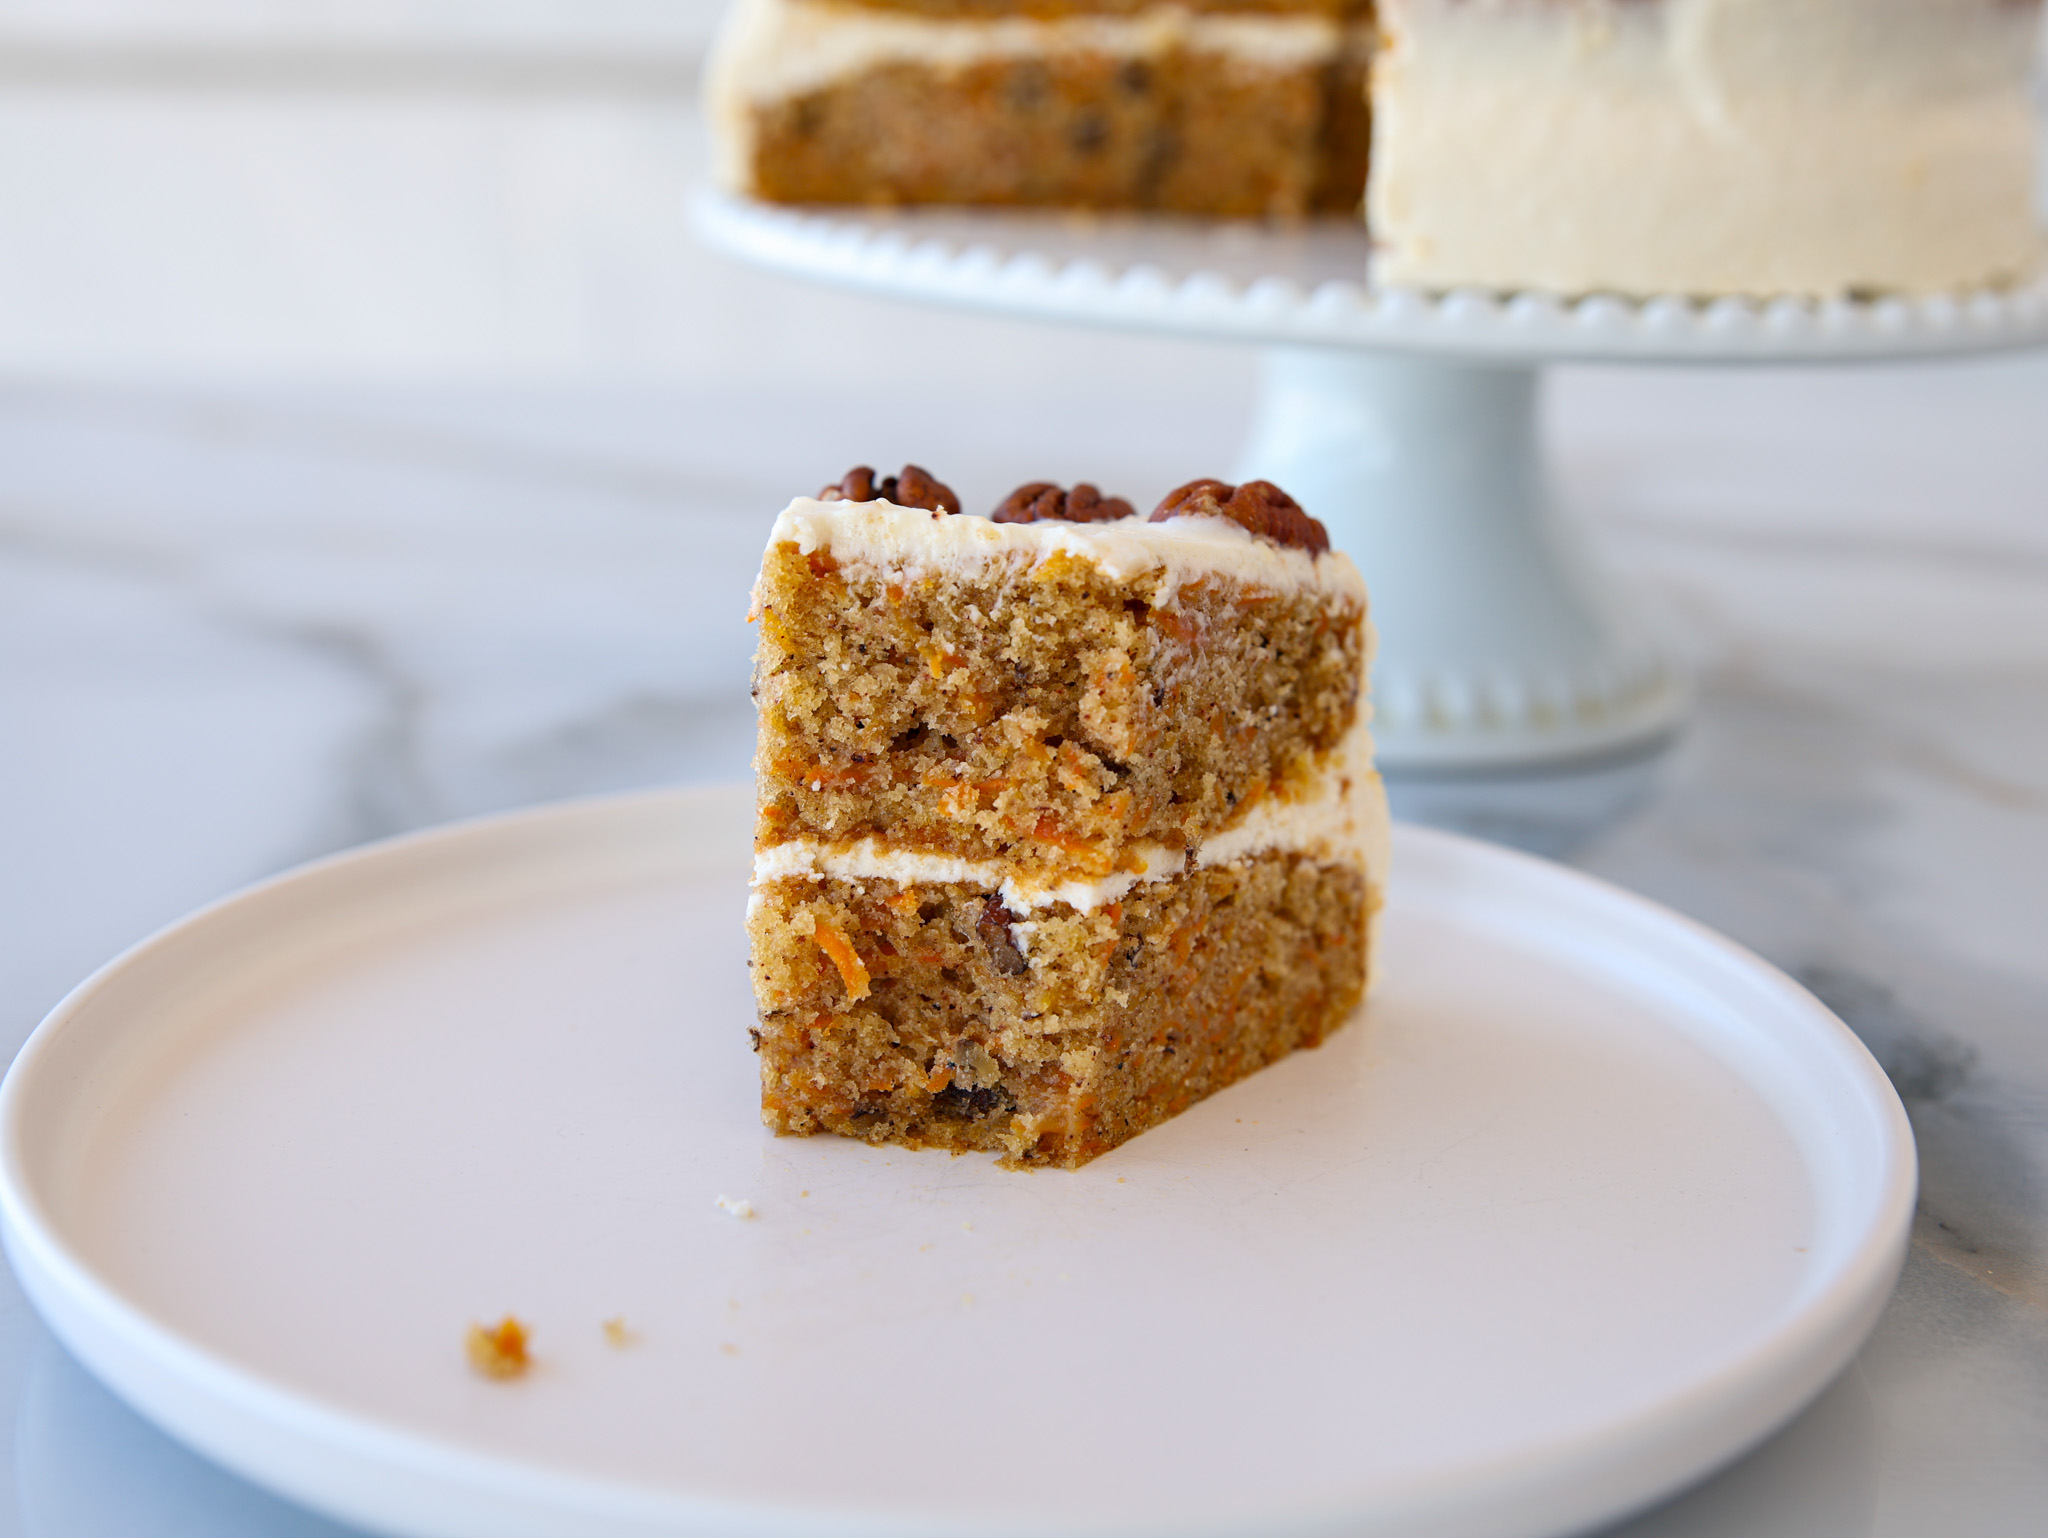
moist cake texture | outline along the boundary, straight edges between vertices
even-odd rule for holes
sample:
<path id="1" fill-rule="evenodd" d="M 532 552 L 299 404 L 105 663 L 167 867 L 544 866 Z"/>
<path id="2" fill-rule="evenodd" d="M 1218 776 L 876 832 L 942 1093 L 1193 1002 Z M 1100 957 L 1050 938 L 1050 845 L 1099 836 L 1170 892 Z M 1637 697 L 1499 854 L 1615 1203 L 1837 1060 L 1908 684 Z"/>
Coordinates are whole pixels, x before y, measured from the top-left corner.
<path id="1" fill-rule="evenodd" d="M 1090 487 L 1024 486 L 986 519 L 946 511 L 952 494 L 913 467 L 892 481 L 910 506 L 879 498 L 869 471 L 785 509 L 772 532 L 756 589 L 759 819 L 749 927 L 766 1123 L 781 1133 L 831 1132 L 882 1142 L 996 1152 L 1011 1164 L 1077 1165 L 1341 1024 L 1361 1000 L 1385 861 L 1385 801 L 1371 763 L 1363 683 L 1371 637 L 1357 571 L 1277 487 L 1190 482 L 1145 519 Z"/>

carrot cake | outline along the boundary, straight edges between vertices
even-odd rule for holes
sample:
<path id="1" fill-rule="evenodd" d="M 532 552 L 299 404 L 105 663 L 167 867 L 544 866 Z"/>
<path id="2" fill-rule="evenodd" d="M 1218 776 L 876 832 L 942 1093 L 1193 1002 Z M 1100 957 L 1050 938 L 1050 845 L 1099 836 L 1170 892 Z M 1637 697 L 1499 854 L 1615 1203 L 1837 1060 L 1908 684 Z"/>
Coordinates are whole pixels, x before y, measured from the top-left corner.
<path id="1" fill-rule="evenodd" d="M 755 590 L 758 822 L 749 927 L 765 1122 L 779 1132 L 999 1153 L 1007 1163 L 1074 1167 L 1344 1023 L 1363 996 L 1386 861 L 1386 803 L 1371 761 L 1364 682 L 1372 640 L 1362 579 L 1314 520 L 1269 483 L 1190 482 L 1145 516 L 1091 486 L 1025 485 L 986 518 L 962 514 L 953 493 L 916 466 L 881 481 L 865 468 L 779 515 Z"/>
<path id="2" fill-rule="evenodd" d="M 748 196 L 793 203 L 1042 205 L 1272 218 L 1332 209 L 1368 219 L 1376 280 L 1434 288 L 1833 296 L 1869 291 L 1926 292 L 2008 282 L 2031 272 L 2041 256 L 2034 201 L 2038 129 L 2030 97 L 2042 0 L 1365 0 L 739 0 L 712 60 L 709 89 L 723 182 Z"/>

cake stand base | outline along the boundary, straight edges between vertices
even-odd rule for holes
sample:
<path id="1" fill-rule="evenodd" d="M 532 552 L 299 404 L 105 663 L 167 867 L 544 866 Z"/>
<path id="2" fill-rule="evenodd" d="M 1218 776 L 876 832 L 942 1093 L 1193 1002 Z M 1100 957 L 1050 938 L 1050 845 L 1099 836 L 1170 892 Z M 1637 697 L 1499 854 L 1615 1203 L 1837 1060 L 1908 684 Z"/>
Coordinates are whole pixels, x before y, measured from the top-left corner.
<path id="1" fill-rule="evenodd" d="M 1237 475 L 1280 484 L 1326 524 L 1336 547 L 1348 552 L 1367 576 L 1381 645 L 1373 681 L 1380 763 L 1395 771 L 1531 764 L 1593 757 L 1637 748 L 1669 732 L 1684 711 L 1684 684 L 1598 571 L 1573 525 L 1558 514 L 1545 477 L 1536 424 L 1539 375 L 1535 367 L 1311 347 L 1279 347 L 1265 352 L 1263 385 Z"/>

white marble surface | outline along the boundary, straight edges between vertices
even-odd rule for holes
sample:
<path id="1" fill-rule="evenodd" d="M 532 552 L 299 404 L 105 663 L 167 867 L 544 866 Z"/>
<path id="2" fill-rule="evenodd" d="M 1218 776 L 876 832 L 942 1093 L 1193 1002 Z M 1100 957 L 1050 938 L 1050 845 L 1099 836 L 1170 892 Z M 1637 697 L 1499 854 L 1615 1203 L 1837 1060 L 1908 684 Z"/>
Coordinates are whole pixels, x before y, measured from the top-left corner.
<path id="1" fill-rule="evenodd" d="M 201 11 L 227 33 L 137 51 L 131 6 L 95 6 L 116 41 L 0 5 L 0 1040 L 9 1051 L 68 986 L 129 940 L 232 886 L 324 850 L 453 816 L 608 788 L 740 774 L 749 748 L 743 588 L 780 501 L 860 461 L 924 460 L 978 504 L 1031 477 L 1093 478 L 1139 499 L 1231 462 L 1254 384 L 1245 352 L 1029 328 L 806 291 L 722 265 L 689 243 L 679 202 L 701 151 L 683 88 L 695 34 L 645 6 L 560 41 L 561 10 L 528 6 L 479 46 L 473 6 L 328 8 L 281 34 L 277 6 L 219 4 Z M 1747 1462 L 1633 1530 L 1660 1538 L 2038 1533 L 2048 1493 L 2048 361 L 1961 368 L 1708 374 L 1565 373 L 1553 382 L 1552 438 L 1563 477 L 1602 548 L 1701 668 L 1699 711 L 1669 756 L 1571 778 L 1401 787 L 1407 809 L 1552 851 L 1714 923 L 1812 982 L 1876 1048 L 1908 1099 L 1925 1157 L 1925 1205 L 1903 1288 L 1859 1364 L 1810 1414 Z M 1 1534 L 331 1534 L 339 1531 L 206 1467 L 115 1404 L 57 1350 L 0 1275 Z M 333 16 L 371 28 L 336 53 Z M 503 62 L 522 47 L 555 64 L 522 73 Z"/>

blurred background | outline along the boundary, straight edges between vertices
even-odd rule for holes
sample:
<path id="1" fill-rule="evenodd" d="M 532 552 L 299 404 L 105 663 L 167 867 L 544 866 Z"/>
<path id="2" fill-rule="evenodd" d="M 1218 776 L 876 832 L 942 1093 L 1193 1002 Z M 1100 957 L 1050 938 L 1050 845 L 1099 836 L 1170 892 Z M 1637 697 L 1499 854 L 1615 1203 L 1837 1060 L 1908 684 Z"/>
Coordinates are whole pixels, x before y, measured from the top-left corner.
<path id="1" fill-rule="evenodd" d="M 744 775 L 751 744 L 744 595 L 773 513 L 855 463 L 923 462 L 978 508 L 1028 478 L 1091 479 L 1138 502 L 1232 463 L 1256 382 L 1251 350 L 1036 326 L 841 295 L 742 269 L 694 244 L 684 203 L 705 162 L 694 85 L 720 0 L 0 0 L 0 1043 L 9 1053 L 68 987 L 124 945 L 208 898 L 317 853 L 444 819 L 587 792 Z M 1699 708 L 1668 753 L 1536 777 L 1397 785 L 1402 810 L 1569 858 L 1723 928 L 1807 980 L 1862 1033 L 1899 1084 L 1922 1140 L 1926 1204 L 1904 1290 L 1858 1368 L 1783 1440 L 1643 1528 L 1668 1533 L 2026 1533 L 2048 1506 L 2048 537 L 2048 360 L 2024 356 L 1966 365 L 1774 371 L 1555 371 L 1546 401 L 1549 446 L 1576 515 L 1699 674 Z M 0 1473 L 2 1534 L 327 1532 L 189 1458 L 84 1379 L 0 1278 Z"/>

